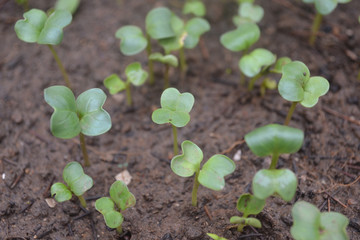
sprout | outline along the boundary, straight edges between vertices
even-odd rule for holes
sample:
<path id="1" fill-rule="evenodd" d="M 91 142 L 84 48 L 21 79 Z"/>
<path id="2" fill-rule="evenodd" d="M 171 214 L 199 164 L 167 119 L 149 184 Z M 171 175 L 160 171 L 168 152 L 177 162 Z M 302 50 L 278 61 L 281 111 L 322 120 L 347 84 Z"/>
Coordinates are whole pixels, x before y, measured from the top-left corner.
<path id="1" fill-rule="evenodd" d="M 120 28 L 116 31 L 115 36 L 121 40 L 120 43 L 120 50 L 124 55 L 129 56 L 137 54 L 144 50 L 147 46 L 148 42 L 146 38 L 143 34 L 141 29 L 139 27 L 131 25 L 127 25 Z"/>
<path id="2" fill-rule="evenodd" d="M 215 240 L 228 240 L 226 238 L 220 237 L 218 235 L 211 233 L 207 233 L 208 236 Z"/>
<path id="3" fill-rule="evenodd" d="M 96 210 L 100 212 L 104 217 L 106 225 L 110 228 L 116 228 L 117 232 L 121 234 L 122 232 L 122 224 L 124 219 L 121 212 L 131 207 L 135 206 L 136 202 L 135 196 L 129 191 L 125 183 L 121 181 L 115 181 L 111 186 L 109 192 L 111 197 L 103 197 L 95 201 L 95 206 Z"/>
<path id="4" fill-rule="evenodd" d="M 204 4 L 201 0 L 186 0 L 186 1 L 183 8 L 183 14 L 192 14 L 198 17 L 204 17 L 206 13 L 206 8 Z"/>
<path id="5" fill-rule="evenodd" d="M 70 89 L 64 86 L 52 86 L 44 90 L 44 96 L 45 100 L 54 110 L 50 120 L 50 127 L 52 134 L 56 137 L 64 139 L 70 139 L 80 134 L 80 141 L 85 163 L 85 167 L 91 165 L 88 159 L 84 137 L 84 135 L 91 136 L 96 136 L 107 132 L 111 127 L 111 120 L 110 116 L 102 107 L 106 99 L 105 93 L 100 89 L 96 88 L 90 89 L 80 94 L 76 100 L 75 99 L 74 95 Z"/>
<path id="6" fill-rule="evenodd" d="M 244 2 L 239 5 L 238 15 L 234 17 L 233 16 L 233 21 L 236 26 L 239 26 L 244 23 L 251 22 L 257 23 L 261 21 L 264 15 L 264 10 L 261 6 L 257 5 L 255 5 L 251 2 Z"/>
<path id="7" fill-rule="evenodd" d="M 126 90 L 127 103 L 130 107 L 132 105 L 131 88 L 131 83 L 135 86 L 139 86 L 143 85 L 148 77 L 148 73 L 141 68 L 141 64 L 138 62 L 134 62 L 126 67 L 125 72 L 126 78 L 127 76 L 127 80 L 126 82 L 122 81 L 118 75 L 117 74 L 113 74 L 107 77 L 104 81 L 104 83 L 105 87 L 109 89 L 110 94 L 115 94 L 121 91 Z"/>
<path id="8" fill-rule="evenodd" d="M 291 234 L 294 238 L 296 240 L 310 239 L 315 240 L 348 240 L 349 238 L 346 231 L 349 221 L 345 216 L 339 213 L 333 212 L 326 212 L 322 213 L 313 205 L 304 201 L 299 201 L 292 207 L 293 225 L 291 228 Z"/>
<path id="9" fill-rule="evenodd" d="M 153 61 L 157 61 L 162 63 L 165 64 L 164 79 L 164 89 L 168 88 L 170 84 L 169 83 L 169 70 L 170 66 L 175 67 L 179 66 L 178 65 L 178 60 L 176 56 L 170 54 L 166 55 L 165 56 L 160 53 L 152 53 L 149 57 L 149 59 Z"/>
<path id="10" fill-rule="evenodd" d="M 217 191 L 222 190 L 225 186 L 225 181 L 224 177 L 234 172 L 236 167 L 234 162 L 229 158 L 224 155 L 217 154 L 212 156 L 203 166 L 200 171 L 200 165 L 203 159 L 203 153 L 197 145 L 190 141 L 186 139 L 181 145 L 183 153 L 174 157 L 171 161 L 171 168 L 176 175 L 183 177 L 192 177 L 195 173 L 195 176 L 192 194 L 192 205 L 196 207 L 197 205 L 197 191 L 200 184 L 210 189 Z"/>
<path id="11" fill-rule="evenodd" d="M 80 2 L 80 0 L 57 0 L 56 4 L 55 5 L 55 10 L 65 10 L 69 11 L 72 15 L 75 13 L 79 6 Z"/>
<path id="12" fill-rule="evenodd" d="M 71 162 L 66 165 L 63 171 L 63 178 L 67 185 L 59 182 L 56 183 L 51 186 L 51 196 L 53 196 L 57 202 L 63 202 L 72 199 L 72 194 L 76 195 L 79 199 L 82 206 L 86 208 L 86 202 L 83 196 L 83 194 L 93 186 L 93 182 L 92 178 L 84 173 L 83 169 L 79 163 L 75 162 Z"/>

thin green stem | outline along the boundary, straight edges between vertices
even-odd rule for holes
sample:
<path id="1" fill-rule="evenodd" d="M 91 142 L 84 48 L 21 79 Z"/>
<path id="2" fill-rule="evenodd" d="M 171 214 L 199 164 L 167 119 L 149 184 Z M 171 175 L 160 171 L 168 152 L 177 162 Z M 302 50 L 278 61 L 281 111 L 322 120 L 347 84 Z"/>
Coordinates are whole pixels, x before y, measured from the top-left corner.
<path id="1" fill-rule="evenodd" d="M 84 166 L 87 167 L 91 165 L 89 161 L 88 153 L 87 151 L 85 139 L 84 135 L 81 133 L 79 134 L 80 140 L 80 144 L 84 160 Z"/>
<path id="2" fill-rule="evenodd" d="M 197 192 L 200 184 L 198 180 L 199 172 L 201 171 L 197 170 L 195 176 L 193 185 L 192 196 L 192 205 L 195 207 L 197 207 Z"/>
<path id="3" fill-rule="evenodd" d="M 151 40 L 149 33 L 148 35 L 147 33 L 146 38 L 147 36 L 147 41 L 148 43 L 146 48 L 148 59 L 149 78 L 149 82 L 152 86 L 154 83 L 154 73 L 153 60 L 150 60 L 149 57 L 152 53 Z"/>
<path id="4" fill-rule="evenodd" d="M 169 87 L 169 70 L 170 66 L 167 64 L 165 64 L 164 80 L 164 89 L 170 88 Z"/>
<path id="5" fill-rule="evenodd" d="M 245 83 L 245 76 L 243 72 L 242 72 L 240 68 L 240 80 L 239 84 L 242 85 L 246 84 Z M 247 48 L 243 50 L 243 56 L 247 54 L 249 50 L 249 48 Z"/>
<path id="6" fill-rule="evenodd" d="M 179 50 L 180 66 L 181 72 L 186 72 L 187 68 L 185 53 L 184 47 L 181 47 Z"/>
<path id="7" fill-rule="evenodd" d="M 132 106 L 132 102 L 131 89 L 131 84 L 130 82 L 126 82 L 125 91 L 126 89 L 126 98 L 128 106 Z"/>
<path id="8" fill-rule="evenodd" d="M 52 45 L 47 45 L 52 53 L 59 68 L 63 76 L 65 83 L 66 86 L 71 89 L 71 84 L 67 73 L 59 57 L 58 56 L 57 52 L 55 50 Z"/>
<path id="9" fill-rule="evenodd" d="M 78 197 L 78 198 L 80 202 L 81 206 L 83 206 L 85 209 L 87 206 L 86 202 L 83 196 L 81 195 L 79 196 Z"/>
<path id="10" fill-rule="evenodd" d="M 294 111 L 298 102 L 292 102 L 291 106 L 288 113 L 284 123 L 285 126 L 288 126 Z"/>
<path id="11" fill-rule="evenodd" d="M 311 34 L 309 42 L 311 46 L 314 46 L 318 32 L 319 29 L 322 21 L 323 15 L 322 15 L 318 12 L 316 12 L 316 14 L 311 30 Z"/>
<path id="12" fill-rule="evenodd" d="M 120 226 L 116 228 L 117 233 L 122 234 L 123 232 L 121 224 Z"/>
<path id="13" fill-rule="evenodd" d="M 248 86 L 248 90 L 251 91 L 253 90 L 256 80 L 257 80 L 264 75 L 264 72 L 261 72 L 259 73 L 250 79 Z"/>
<path id="14" fill-rule="evenodd" d="M 360 69 L 357 77 L 357 81 L 358 79 L 360 82 Z"/>
<path id="15" fill-rule="evenodd" d="M 177 128 L 173 125 L 172 124 L 173 140 L 173 144 L 174 156 L 179 154 L 178 144 L 177 137 Z"/>
<path id="16" fill-rule="evenodd" d="M 279 154 L 278 153 L 274 153 L 272 156 L 272 159 L 269 169 L 276 169 L 277 163 L 279 158 Z"/>

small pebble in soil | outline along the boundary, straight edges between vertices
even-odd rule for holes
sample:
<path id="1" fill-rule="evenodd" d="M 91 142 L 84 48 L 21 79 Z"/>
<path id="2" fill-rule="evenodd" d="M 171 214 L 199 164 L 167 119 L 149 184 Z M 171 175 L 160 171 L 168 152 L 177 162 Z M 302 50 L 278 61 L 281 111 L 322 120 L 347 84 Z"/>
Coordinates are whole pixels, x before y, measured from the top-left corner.
<path id="1" fill-rule="evenodd" d="M 16 111 L 15 109 L 11 116 L 12 121 L 16 123 L 16 124 L 20 124 L 23 120 L 22 115 L 20 111 L 16 109 Z"/>
<path id="2" fill-rule="evenodd" d="M 188 226 L 190 227 L 186 230 L 186 235 L 187 239 L 192 240 L 198 240 L 202 239 L 203 233 L 201 229 L 197 227 L 192 226 Z"/>

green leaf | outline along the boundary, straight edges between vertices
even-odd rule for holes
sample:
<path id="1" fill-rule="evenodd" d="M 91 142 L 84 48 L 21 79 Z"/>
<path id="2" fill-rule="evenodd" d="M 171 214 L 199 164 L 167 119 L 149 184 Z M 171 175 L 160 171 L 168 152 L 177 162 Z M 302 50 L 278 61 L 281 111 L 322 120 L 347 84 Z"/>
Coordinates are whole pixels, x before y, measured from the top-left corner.
<path id="1" fill-rule="evenodd" d="M 141 29 L 139 27 L 131 25 L 127 25 L 120 28 L 116 31 L 115 36 L 121 40 L 120 43 L 120 50 L 123 54 L 127 56 L 134 55 L 144 50 L 147 46 L 148 42 L 146 38 L 143 34 Z"/>
<path id="2" fill-rule="evenodd" d="M 200 169 L 200 164 L 203 158 L 203 154 L 201 149 L 194 143 L 188 140 L 186 140 L 181 144 L 182 152 L 184 152 L 180 155 L 175 156 L 171 161 L 171 168 L 176 175 L 183 177 L 189 177 L 191 176 Z"/>
<path id="3" fill-rule="evenodd" d="M 148 77 L 148 73 L 144 70 L 142 68 L 140 63 L 138 62 L 134 62 L 126 67 L 125 72 L 126 75 L 128 79 L 132 84 L 136 86 L 140 86 L 143 85 Z"/>
<path id="4" fill-rule="evenodd" d="M 201 35 L 210 30 L 210 24 L 205 19 L 201 18 L 194 18 L 192 19 L 186 23 L 185 27 L 186 37 L 184 41 L 184 47 L 187 48 L 191 49 L 195 47 L 198 43 Z"/>
<path id="5" fill-rule="evenodd" d="M 242 3 L 239 7 L 239 14 L 242 18 L 246 18 L 251 20 L 251 21 L 256 23 L 260 21 L 263 18 L 264 14 L 264 10 L 261 6 L 257 5 L 253 5 L 255 4 L 248 2 L 244 2 L 246 3 Z"/>
<path id="6" fill-rule="evenodd" d="M 199 183 L 208 188 L 217 191 L 222 190 L 225 186 L 225 181 L 224 177 L 234 172 L 236 167 L 235 163 L 229 158 L 228 157 L 224 155 L 217 154 L 213 156 L 205 163 L 200 171 L 198 178 Z"/>
<path id="7" fill-rule="evenodd" d="M 116 181 L 111 185 L 110 190 L 110 196 L 111 198 L 115 203 L 119 209 L 124 210 L 135 205 L 136 204 L 136 200 L 134 195 L 128 190 L 127 186 L 124 182 L 120 181 Z"/>
<path id="8" fill-rule="evenodd" d="M 260 36 L 260 30 L 258 26 L 254 23 L 245 23 L 241 25 L 237 28 L 238 29 L 226 33 L 222 35 L 221 36 L 220 40 L 223 46 L 231 51 L 237 52 L 240 51 L 248 49 L 248 48 L 256 42 L 257 42 Z"/>
<path id="9" fill-rule="evenodd" d="M 218 235 L 210 233 L 207 233 L 208 236 L 215 240 L 228 240 L 226 238 L 220 237 Z"/>
<path id="10" fill-rule="evenodd" d="M 277 124 L 271 124 L 258 128 L 249 133 L 245 135 L 245 140 L 247 144 L 253 153 L 258 156 L 261 157 L 277 154 L 276 155 L 287 153 L 295 153 L 300 149 L 303 142 L 304 136 L 303 132 L 301 130 L 294 128 Z"/>
<path id="11" fill-rule="evenodd" d="M 63 38 L 63 28 L 70 24 L 72 20 L 72 16 L 70 12 L 66 10 L 55 10 L 47 19 L 43 28 L 38 36 L 37 43 L 41 44 L 45 44 L 56 45 L 60 44 Z"/>
<path id="12" fill-rule="evenodd" d="M 248 77 L 253 77 L 271 65 L 276 61 L 276 55 L 275 55 L 266 49 L 258 48 L 251 52 L 251 53 L 244 56 L 240 59 L 239 63 L 239 67 L 244 74 Z"/>
<path id="13" fill-rule="evenodd" d="M 96 210 L 100 212 L 104 217 L 106 225 L 111 228 L 115 228 L 120 227 L 123 221 L 123 217 L 122 214 L 116 211 L 114 203 L 110 198 L 106 197 L 99 198 L 101 199 L 96 200 L 95 205 Z"/>
<path id="14" fill-rule="evenodd" d="M 178 111 L 174 111 L 167 109 L 160 108 L 160 109 L 155 110 L 152 115 L 152 119 L 154 123 L 161 124 L 170 123 L 175 126 L 178 127 L 185 127 L 190 120 L 190 116 L 189 113 L 185 112 Z"/>
<path id="15" fill-rule="evenodd" d="M 249 225 L 257 228 L 261 228 L 262 227 L 261 223 L 258 219 L 254 218 L 248 218 L 242 217 L 234 216 L 230 218 L 230 223 L 235 224 L 240 224 Z"/>
<path id="16" fill-rule="evenodd" d="M 100 135 L 108 131 L 111 127 L 111 119 L 109 114 L 102 108 L 104 103 L 106 99 L 106 95 L 101 89 L 97 88 L 93 88 L 86 91 L 79 95 L 76 101 L 77 109 L 79 115 L 81 119 L 80 121 L 81 127 L 81 132 L 86 135 L 91 136 L 95 136 Z"/>
<path id="17" fill-rule="evenodd" d="M 291 62 L 291 59 L 287 57 L 282 57 L 278 59 L 277 60 L 273 69 L 271 69 L 272 72 L 281 74 L 282 72 L 283 66 Z"/>
<path id="18" fill-rule="evenodd" d="M 125 90 L 126 86 L 126 83 L 120 79 L 120 78 L 117 74 L 113 74 L 104 79 L 104 86 L 109 90 L 110 94 L 115 94 L 121 91 Z"/>
<path id="19" fill-rule="evenodd" d="M 74 14 L 78 8 L 79 4 L 80 4 L 80 0 L 57 0 L 56 4 L 55 5 L 55 10 L 66 10 L 70 12 L 72 14 Z"/>
<path id="20" fill-rule="evenodd" d="M 321 224 L 321 229 L 325 229 L 325 231 L 320 230 L 321 236 L 320 240 L 348 240 L 349 238 L 347 235 L 346 228 L 349 223 L 349 220 L 343 215 L 339 213 L 335 212 L 325 212 L 321 214 L 320 220 Z"/>
<path id="21" fill-rule="evenodd" d="M 72 197 L 72 193 L 67 187 L 67 186 L 62 183 L 59 182 L 54 184 L 51 187 L 51 196 L 54 197 L 57 202 L 63 202 L 71 199 Z M 55 194 L 55 198 L 54 196 Z"/>
<path id="22" fill-rule="evenodd" d="M 293 102 L 298 102 L 305 107 L 311 107 L 315 105 L 318 101 L 319 97 L 324 95 L 328 92 L 329 88 L 329 82 L 325 78 L 321 77 L 310 77 L 310 73 L 308 69 L 304 63 L 298 61 L 294 61 L 283 66 L 282 77 L 279 82 L 278 87 L 279 92 L 282 97 L 287 100 Z"/>
<path id="23" fill-rule="evenodd" d="M 160 53 L 152 53 L 149 57 L 150 60 L 157 61 L 171 66 L 176 67 L 178 66 L 178 60 L 176 56 L 170 54 L 165 56 Z"/>
<path id="24" fill-rule="evenodd" d="M 37 42 L 38 38 L 39 35 L 44 26 L 47 19 L 47 17 L 46 13 L 41 10 L 37 9 L 31 9 L 23 14 L 24 20 L 18 20 L 15 25 L 15 31 L 19 39 L 23 41 L 32 43 L 33 42 Z"/>
<path id="25" fill-rule="evenodd" d="M 146 30 L 149 35 L 154 39 L 161 39 L 173 37 L 176 35 L 173 29 L 173 27 L 171 23 L 171 19 L 173 15 L 173 14 L 168 8 L 162 7 L 157 8 L 153 9 L 147 14 L 146 19 Z"/>
<path id="26" fill-rule="evenodd" d="M 316 10 L 322 15 L 327 15 L 329 14 L 336 8 L 338 0 L 314 0 Z"/>
<path id="27" fill-rule="evenodd" d="M 242 212 L 245 218 L 246 217 L 249 215 L 255 215 L 261 212 L 265 206 L 266 201 L 262 199 L 259 199 L 252 195 L 248 193 L 245 193 L 240 196 L 237 202 L 237 207 L 238 211 Z"/>
<path id="28" fill-rule="evenodd" d="M 206 8 L 203 2 L 199 0 L 196 0 L 192 1 L 186 1 L 183 8 L 183 14 L 192 14 L 198 17 L 202 17 L 205 16 L 206 12 Z"/>
<path id="29" fill-rule="evenodd" d="M 75 162 L 71 162 L 66 165 L 66 166 L 63 171 L 63 178 L 65 182 L 66 182 L 70 189 L 76 196 L 80 196 L 82 195 L 93 186 L 93 182 L 92 178 L 84 173 L 83 169 L 79 163 Z"/>
<path id="30" fill-rule="evenodd" d="M 295 194 L 297 186 L 297 179 L 294 173 L 287 169 L 264 169 L 257 172 L 254 177 L 252 182 L 252 186 L 253 192 L 255 197 L 261 199 L 265 199 L 274 194 L 278 194 L 283 200 L 288 201 L 292 199 Z"/>

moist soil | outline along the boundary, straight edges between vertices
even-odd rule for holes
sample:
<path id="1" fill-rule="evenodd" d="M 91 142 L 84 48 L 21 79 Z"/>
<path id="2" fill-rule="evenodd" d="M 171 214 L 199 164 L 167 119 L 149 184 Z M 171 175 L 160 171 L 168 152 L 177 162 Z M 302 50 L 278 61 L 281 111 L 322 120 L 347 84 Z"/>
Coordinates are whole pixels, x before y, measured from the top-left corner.
<path id="1" fill-rule="evenodd" d="M 256 157 L 245 144 L 236 144 L 251 130 L 270 123 L 283 123 L 290 105 L 274 89 L 261 98 L 258 82 L 254 91 L 248 92 L 245 86 L 238 86 L 239 78 L 238 61 L 241 53 L 231 53 L 220 45 L 219 38 L 221 34 L 235 28 L 231 21 L 237 10 L 235 1 L 223 1 L 207 0 L 207 17 L 213 29 L 204 35 L 201 47 L 186 51 L 188 67 L 185 79 L 181 80 L 179 69 L 170 71 L 171 85 L 183 92 L 191 92 L 196 98 L 189 125 L 179 130 L 179 143 L 187 139 L 197 143 L 204 153 L 204 159 L 221 152 L 232 158 L 241 151 L 241 159 L 236 162 L 236 171 L 226 178 L 226 187 L 217 193 L 201 186 L 198 193 L 199 207 L 191 207 L 192 178 L 182 178 L 172 173 L 169 165 L 172 155 L 172 134 L 170 125 L 155 125 L 151 119 L 151 112 L 159 106 L 163 85 L 161 65 L 156 65 L 156 85 L 133 88 L 134 108 L 127 107 L 124 93 L 112 96 L 103 88 L 103 79 L 113 73 L 124 75 L 125 66 L 134 61 L 140 61 L 144 67 L 147 62 L 145 52 L 128 58 L 119 52 L 119 40 L 113 36 L 119 27 L 129 24 L 139 25 L 143 30 L 146 13 L 155 6 L 166 5 L 181 16 L 182 1 L 143 1 L 87 0 L 82 2 L 70 26 L 66 27 L 63 42 L 56 48 L 70 76 L 76 95 L 90 88 L 97 87 L 104 89 L 109 96 L 104 106 L 112 117 L 112 129 L 102 136 L 86 138 L 92 165 L 84 171 L 94 179 L 94 186 L 84 195 L 88 200 L 88 210 L 81 209 L 76 198 L 50 208 L 44 199 L 50 198 L 49 188 L 53 182 L 62 181 L 62 170 L 69 161 L 83 161 L 78 139 L 62 140 L 54 137 L 48 128 L 52 109 L 43 99 L 43 89 L 53 85 L 63 85 L 62 76 L 47 46 L 25 43 L 17 39 L 13 28 L 16 20 L 22 18 L 23 9 L 12 1 L 2 0 L 0 4 L 0 33 L 1 37 L 0 60 L 0 174 L 0 239 L 136 239 L 140 240 L 207 239 L 206 233 L 215 233 L 229 239 L 291 239 L 290 230 L 292 223 L 291 208 L 296 201 L 305 200 L 317 206 L 323 211 L 337 211 L 351 219 L 347 231 L 351 240 L 360 239 L 359 171 L 360 167 L 360 116 L 359 103 L 360 81 L 355 80 L 359 70 L 360 42 L 360 26 L 357 20 L 360 8 L 360 1 L 356 0 L 339 6 L 331 15 L 325 17 L 315 47 L 308 46 L 308 37 L 314 15 L 313 6 L 296 1 L 276 0 L 272 1 L 258 0 L 265 10 L 265 15 L 260 24 L 261 38 L 255 46 L 269 49 L 279 57 L 286 56 L 307 64 L 313 76 L 320 75 L 328 79 L 331 86 L 329 92 L 310 110 L 298 105 L 290 125 L 305 131 L 304 144 L 298 153 L 279 157 L 279 167 L 292 169 L 297 175 L 299 184 L 294 200 L 287 203 L 278 198 L 269 198 L 264 211 L 257 216 L 264 226 L 260 229 L 247 228 L 240 234 L 229 222 L 230 216 L 241 215 L 236 209 L 236 201 L 241 194 L 250 190 L 250 183 L 256 171 L 269 166 L 270 159 Z M 129 188 L 137 198 L 136 206 L 125 211 L 123 227 L 125 234 L 121 235 L 106 227 L 102 216 L 94 208 L 95 199 L 106 195 L 117 174 L 127 169 L 132 177 Z M 49 9 L 55 1 L 30 1 L 30 8 Z M 280 79 L 280 75 L 273 75 L 276 80 Z"/>

